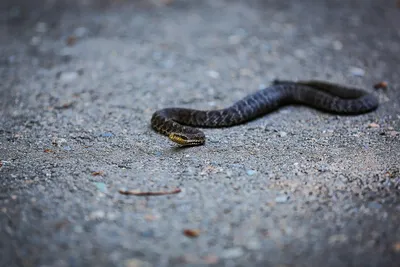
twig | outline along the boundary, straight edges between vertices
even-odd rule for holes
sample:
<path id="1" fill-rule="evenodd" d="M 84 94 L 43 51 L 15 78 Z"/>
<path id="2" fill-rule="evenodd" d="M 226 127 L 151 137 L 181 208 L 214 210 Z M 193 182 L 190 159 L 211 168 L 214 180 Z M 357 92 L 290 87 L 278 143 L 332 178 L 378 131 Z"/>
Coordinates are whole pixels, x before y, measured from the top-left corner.
<path id="1" fill-rule="evenodd" d="M 181 192 L 181 189 L 177 188 L 171 191 L 164 191 L 146 192 L 142 192 L 134 190 L 119 190 L 119 193 L 125 195 L 145 196 L 158 196 L 165 195 L 176 194 Z"/>

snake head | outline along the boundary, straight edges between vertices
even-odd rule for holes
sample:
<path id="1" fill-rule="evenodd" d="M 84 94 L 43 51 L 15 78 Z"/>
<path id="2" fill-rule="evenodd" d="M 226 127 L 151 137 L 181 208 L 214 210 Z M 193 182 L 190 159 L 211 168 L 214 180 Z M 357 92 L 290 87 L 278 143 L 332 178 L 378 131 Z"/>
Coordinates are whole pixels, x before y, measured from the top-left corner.
<path id="1" fill-rule="evenodd" d="M 205 140 L 204 138 L 200 138 L 197 136 L 193 136 L 187 135 L 180 133 L 170 133 L 168 136 L 170 140 L 183 146 L 195 146 L 204 144 Z"/>

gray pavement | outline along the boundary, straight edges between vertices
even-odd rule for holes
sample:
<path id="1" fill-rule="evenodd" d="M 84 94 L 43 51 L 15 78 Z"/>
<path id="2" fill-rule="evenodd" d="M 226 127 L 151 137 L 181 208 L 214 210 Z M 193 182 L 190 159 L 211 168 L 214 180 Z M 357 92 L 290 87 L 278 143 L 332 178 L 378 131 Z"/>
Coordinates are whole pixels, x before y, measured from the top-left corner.
<path id="1" fill-rule="evenodd" d="M 83 5 L 63 4 L 52 6 L 42 3 L 26 6 L 23 1 L 9 2 L 1 11 L 0 40 L 0 266 L 110 266 L 133 267 L 156 266 L 400 266 L 400 71 L 400 10 L 394 1 L 355 0 L 253 1 L 112 1 L 110 6 L 103 0 L 100 7 L 87 0 Z M 182 149 L 149 128 L 151 114 L 157 109 L 174 106 L 208 109 L 224 107 L 267 85 L 275 78 L 288 79 L 319 79 L 362 87 L 378 96 L 381 104 L 377 111 L 359 116 L 337 116 L 298 106 L 285 107 L 267 116 L 240 126 L 222 129 L 204 129 L 208 139 L 205 146 Z M 169 191 L 177 188 L 182 192 L 163 196 L 121 195 L 118 190 Z M 373 85 L 382 81 L 388 82 L 388 88 L 374 89 Z"/>

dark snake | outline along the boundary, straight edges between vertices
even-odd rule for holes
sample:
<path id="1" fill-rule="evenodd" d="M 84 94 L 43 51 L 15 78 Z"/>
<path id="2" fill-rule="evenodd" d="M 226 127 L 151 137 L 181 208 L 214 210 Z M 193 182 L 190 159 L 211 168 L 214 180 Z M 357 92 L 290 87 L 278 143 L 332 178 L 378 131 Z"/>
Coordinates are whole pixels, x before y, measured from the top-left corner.
<path id="1" fill-rule="evenodd" d="M 375 110 L 379 104 L 378 99 L 373 95 L 357 88 L 352 88 L 331 83 L 319 81 L 300 81 L 296 82 L 275 80 L 272 85 L 264 89 L 251 94 L 230 106 L 224 109 L 203 111 L 199 110 L 183 108 L 167 108 L 156 111 L 151 118 L 151 125 L 153 129 L 160 133 L 169 137 L 169 139 L 181 145 L 190 146 L 201 145 L 205 143 L 205 135 L 201 130 L 192 127 L 228 127 L 244 123 L 271 112 L 283 106 L 291 104 L 300 104 L 310 106 L 319 110 L 336 114 L 349 115 L 357 115 Z"/>

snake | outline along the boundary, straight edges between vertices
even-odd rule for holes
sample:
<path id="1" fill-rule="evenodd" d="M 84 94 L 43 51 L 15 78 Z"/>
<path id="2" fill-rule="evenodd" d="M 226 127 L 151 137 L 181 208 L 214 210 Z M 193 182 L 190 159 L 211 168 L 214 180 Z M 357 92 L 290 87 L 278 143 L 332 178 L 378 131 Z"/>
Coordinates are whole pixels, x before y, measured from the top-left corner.
<path id="1" fill-rule="evenodd" d="M 232 105 L 226 108 L 213 110 L 202 110 L 174 107 L 161 109 L 154 112 L 151 119 L 151 127 L 157 132 L 168 137 L 172 141 L 182 146 L 194 146 L 203 145 L 206 140 L 205 133 L 194 127 L 207 128 L 212 128 L 229 127 L 245 123 L 274 111 L 281 107 L 288 105 L 305 105 L 326 112 L 341 115 L 357 115 L 373 111 L 378 107 L 379 101 L 373 94 L 358 88 L 350 87 L 328 82 L 316 80 L 299 81 L 275 80 L 267 88 L 257 91 L 236 102 Z"/>

